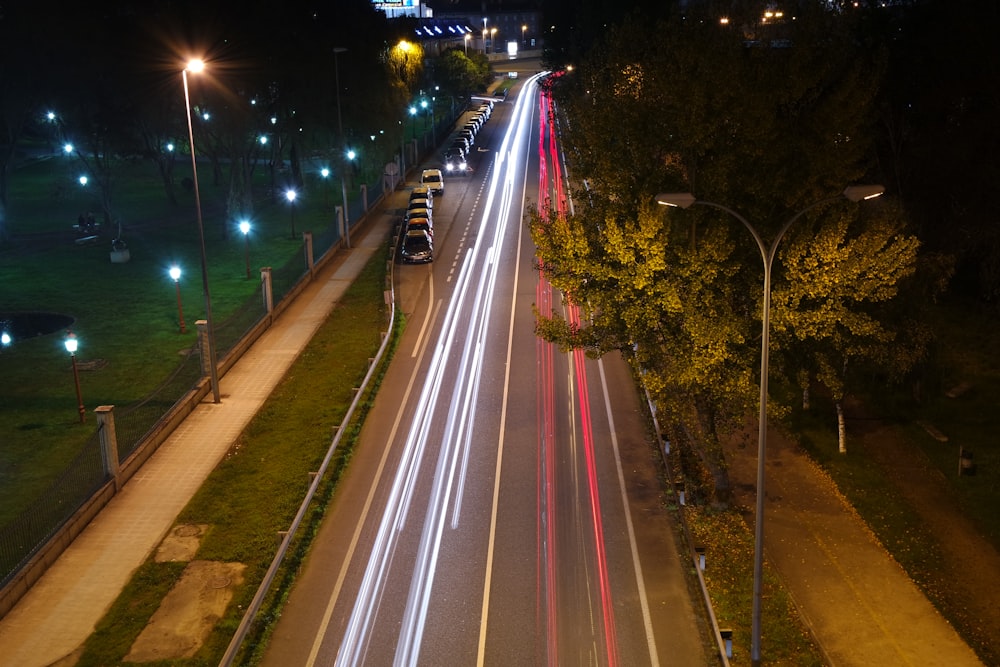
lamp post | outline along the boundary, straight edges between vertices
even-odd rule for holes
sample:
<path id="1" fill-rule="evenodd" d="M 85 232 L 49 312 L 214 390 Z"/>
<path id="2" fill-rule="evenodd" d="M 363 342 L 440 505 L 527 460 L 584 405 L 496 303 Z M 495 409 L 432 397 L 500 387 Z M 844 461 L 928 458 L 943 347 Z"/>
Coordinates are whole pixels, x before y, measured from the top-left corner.
<path id="1" fill-rule="evenodd" d="M 328 187 L 326 183 L 331 173 L 329 168 L 323 167 L 320 171 L 320 175 L 324 182 L 323 190 L 324 196 L 324 211 L 329 210 L 329 196 Z"/>
<path id="2" fill-rule="evenodd" d="M 763 290 L 759 409 L 757 478 L 755 520 L 751 646 L 751 663 L 756 667 L 761 664 L 761 608 L 764 525 L 765 456 L 766 452 L 769 339 L 769 330 L 772 268 L 778 245 L 791 225 L 804 214 L 823 204 L 834 202 L 842 198 L 855 202 L 878 197 L 885 191 L 881 185 L 859 185 L 848 187 L 839 195 L 822 199 L 808 206 L 791 217 L 782 227 L 768 246 L 758 232 L 745 217 L 726 206 L 698 199 L 691 193 L 663 193 L 656 196 L 657 203 L 686 209 L 694 204 L 701 204 L 722 210 L 741 222 L 754 238 L 760 252 L 764 267 Z"/>
<path id="3" fill-rule="evenodd" d="M 187 72 L 198 73 L 204 70 L 204 62 L 197 58 L 188 62 L 182 73 L 192 166 L 194 190 L 196 206 L 196 214 L 200 243 L 200 257 L 206 315 L 206 323 L 209 370 L 214 402 L 220 404 L 221 398 L 218 376 L 214 335 L 214 329 L 212 316 L 203 224 L 193 131 L 191 108 Z"/>
<path id="4" fill-rule="evenodd" d="M 527 25 L 523 24 L 521 28 L 522 32 L 522 47 L 527 45 L 526 44 L 525 35 L 527 27 Z"/>
<path id="5" fill-rule="evenodd" d="M 483 17 L 483 52 L 485 56 L 487 52 L 486 46 L 486 42 L 488 33 L 487 26 L 487 17 Z"/>
<path id="6" fill-rule="evenodd" d="M 285 196 L 290 205 L 290 216 L 291 238 L 295 240 L 295 203 L 297 196 L 297 192 L 293 189 L 286 189 Z"/>
<path id="7" fill-rule="evenodd" d="M 251 227 L 249 222 L 243 219 L 239 224 L 239 230 L 243 233 L 245 241 L 245 256 L 246 278 L 250 279 L 251 275 L 250 271 L 249 254 L 249 232 Z"/>
<path id="8" fill-rule="evenodd" d="M 345 155 L 346 160 L 342 172 L 342 189 L 343 213 L 344 235 L 345 247 L 350 248 L 349 218 L 346 179 L 346 174 L 348 169 L 353 168 L 353 161 L 356 156 L 355 151 L 348 149 Z"/>
<path id="9" fill-rule="evenodd" d="M 66 350 L 71 354 L 72 367 L 78 406 L 79 418 L 80 423 L 85 422 L 85 409 L 83 403 L 79 378 L 78 367 L 76 361 L 76 352 L 78 348 L 78 339 L 72 331 L 68 331 L 64 343 Z"/>
<path id="10" fill-rule="evenodd" d="M 181 294 L 179 286 L 179 281 L 182 271 L 178 266 L 175 265 L 170 267 L 168 273 L 171 279 L 174 281 L 175 287 L 179 319 L 179 333 L 183 334 L 186 333 L 186 329 L 183 314 Z"/>
<path id="11" fill-rule="evenodd" d="M 464 37 L 465 53 L 466 56 L 468 56 L 468 48 L 469 42 L 471 38 L 471 33 L 466 33 Z"/>

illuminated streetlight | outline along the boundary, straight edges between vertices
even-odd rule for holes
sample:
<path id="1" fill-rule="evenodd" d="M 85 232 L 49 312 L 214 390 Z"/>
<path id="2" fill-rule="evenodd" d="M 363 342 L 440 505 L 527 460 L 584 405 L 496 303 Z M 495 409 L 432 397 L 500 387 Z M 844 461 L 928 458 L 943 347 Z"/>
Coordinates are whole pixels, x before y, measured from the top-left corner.
<path id="1" fill-rule="evenodd" d="M 245 240 L 245 254 L 246 278 L 250 279 L 251 275 L 250 271 L 249 254 L 249 240 L 248 236 L 251 227 L 249 221 L 244 220 L 239 223 L 239 230 L 243 233 Z"/>
<path id="2" fill-rule="evenodd" d="M 186 333 L 186 328 L 183 314 L 181 294 L 179 286 L 179 279 L 181 275 L 181 269 L 175 265 L 170 267 L 168 273 L 170 277 L 174 282 L 175 286 L 179 320 L 179 333 L 183 334 Z"/>
<path id="3" fill-rule="evenodd" d="M 346 174 L 348 170 L 353 168 L 353 161 L 356 156 L 355 151 L 348 149 L 345 156 L 347 160 L 342 171 L 342 193 L 343 209 L 342 207 L 344 230 L 343 229 L 345 248 L 351 248 L 350 238 L 348 202 L 346 180 Z"/>
<path id="4" fill-rule="evenodd" d="M 296 236 L 295 231 L 295 203 L 297 196 L 297 192 L 293 189 L 288 189 L 285 193 L 286 198 L 290 205 L 291 219 L 291 238 L 295 239 Z"/>
<path id="5" fill-rule="evenodd" d="M 71 354 L 72 367 L 78 406 L 79 418 L 80 423 L 85 422 L 85 409 L 82 398 L 78 368 L 76 361 L 76 352 L 78 348 L 78 339 L 72 331 L 68 331 L 64 343 L 66 350 Z"/>
<path id="6" fill-rule="evenodd" d="M 182 77 L 186 107 L 196 209 L 196 216 L 200 242 L 200 254 L 203 289 L 206 313 L 206 320 L 209 374 L 215 403 L 221 402 L 221 397 L 216 360 L 216 355 L 206 255 L 204 233 L 197 168 L 190 99 L 187 72 L 198 73 L 204 71 L 205 63 L 197 58 L 188 62 L 186 66 L 182 71 Z"/>
<path id="7" fill-rule="evenodd" d="M 758 453 L 753 580 L 751 663 L 756 666 L 761 665 L 761 610 L 765 481 L 765 457 L 766 449 L 770 303 L 771 299 L 771 272 L 778 245 L 791 225 L 804 214 L 819 206 L 844 198 L 854 203 L 883 195 L 884 188 L 879 185 L 860 185 L 848 187 L 839 195 L 822 199 L 808 206 L 791 217 L 782 227 L 768 246 L 757 231 L 746 218 L 726 206 L 698 199 L 691 193 L 664 193 L 656 196 L 657 203 L 686 209 L 694 204 L 701 204 L 722 210 L 741 222 L 752 235 L 759 249 L 764 266 L 759 408 Z"/>
<path id="8" fill-rule="evenodd" d="M 64 144 L 63 149 L 66 154 L 72 154 L 74 151 L 74 147 L 72 143 L 68 143 Z"/>
<path id="9" fill-rule="evenodd" d="M 78 182 L 79 182 L 81 186 L 85 186 L 88 184 L 89 180 L 87 176 L 86 175 L 82 175 L 78 178 Z"/>
<path id="10" fill-rule="evenodd" d="M 324 185 L 323 189 L 324 197 L 324 210 L 329 210 L 329 201 L 328 186 Z M 329 168 L 324 167 L 320 170 L 320 174 L 325 183 L 331 174 L 331 172 Z"/>
<path id="11" fill-rule="evenodd" d="M 521 30 L 522 28 L 522 46 L 526 46 L 525 33 L 526 33 L 527 25 L 523 24 Z"/>
<path id="12" fill-rule="evenodd" d="M 471 38 L 471 33 L 466 33 L 464 37 L 465 53 L 466 57 L 468 54 L 468 50 L 469 42 Z"/>

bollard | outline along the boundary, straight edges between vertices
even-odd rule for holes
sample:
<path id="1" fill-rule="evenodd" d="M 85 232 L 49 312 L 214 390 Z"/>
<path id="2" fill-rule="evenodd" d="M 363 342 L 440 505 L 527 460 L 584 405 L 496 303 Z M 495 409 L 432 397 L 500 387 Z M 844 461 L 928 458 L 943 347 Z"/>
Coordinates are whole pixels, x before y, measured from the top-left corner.
<path id="1" fill-rule="evenodd" d="M 976 468 L 972 452 L 960 446 L 959 471 L 959 476 L 971 476 L 975 475 Z"/>
<path id="2" fill-rule="evenodd" d="M 695 552 L 699 562 L 699 569 L 704 572 L 706 568 L 706 551 L 705 547 L 695 547 Z"/>
<path id="3" fill-rule="evenodd" d="M 680 482 L 675 482 L 675 491 L 677 492 L 679 505 L 683 506 L 686 504 L 685 499 L 685 486 L 683 481 L 678 481 Z"/>
<path id="4" fill-rule="evenodd" d="M 719 632 L 725 646 L 726 656 L 728 659 L 732 659 L 732 630 L 728 628 L 720 628 Z"/>

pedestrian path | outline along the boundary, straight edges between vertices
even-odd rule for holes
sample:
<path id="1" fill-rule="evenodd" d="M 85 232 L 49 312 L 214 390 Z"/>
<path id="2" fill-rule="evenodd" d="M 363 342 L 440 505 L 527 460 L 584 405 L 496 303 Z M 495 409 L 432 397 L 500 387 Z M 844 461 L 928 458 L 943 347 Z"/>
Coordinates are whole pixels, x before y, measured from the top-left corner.
<path id="1" fill-rule="evenodd" d="M 406 191 L 394 192 L 352 237 L 352 248 L 341 250 L 220 381 L 221 403 L 202 402 L 79 536 L 0 623 L 0 664 L 21 667 L 43 667 L 55 664 L 78 650 L 137 569 L 172 527 L 176 517 L 214 469 L 374 253 L 383 252 L 394 224 L 393 207 L 405 208 Z"/>
<path id="2" fill-rule="evenodd" d="M 765 553 L 816 638 L 828 664 L 840 667 L 867 666 L 973 667 L 983 665 L 980 660 L 891 557 L 823 471 L 792 442 L 773 429 L 769 435 L 766 460 Z M 727 447 L 726 454 L 732 482 L 740 504 L 751 508 L 755 502 L 757 447 Z M 767 637 L 761 637 L 761 658 L 767 664 Z"/>

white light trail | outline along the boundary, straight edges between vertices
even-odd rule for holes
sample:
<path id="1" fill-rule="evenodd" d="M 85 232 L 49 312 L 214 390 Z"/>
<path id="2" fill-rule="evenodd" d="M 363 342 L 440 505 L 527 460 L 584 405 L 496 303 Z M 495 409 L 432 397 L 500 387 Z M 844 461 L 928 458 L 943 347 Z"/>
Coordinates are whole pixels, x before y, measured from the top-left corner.
<path id="1" fill-rule="evenodd" d="M 429 501 L 394 660 L 395 665 L 413 665 L 417 663 L 449 503 L 454 495 L 455 505 L 450 527 L 457 528 L 482 370 L 483 354 L 495 287 L 514 194 L 514 180 L 527 133 L 539 74 L 526 81 L 515 105 L 513 117 L 493 165 L 489 190 L 479 229 L 493 232 L 479 236 L 471 251 L 465 255 L 418 401 L 415 421 L 406 440 L 372 550 L 335 664 L 340 665 L 363 664 L 399 535 L 405 524 L 433 424 L 437 424 L 438 400 L 454 345 L 462 345 L 460 362 L 449 404 Z"/>

